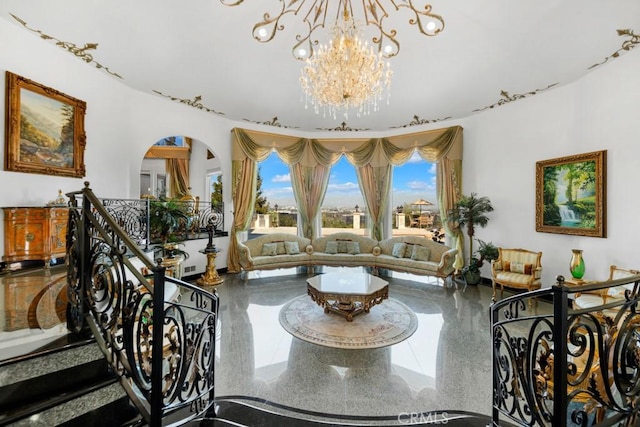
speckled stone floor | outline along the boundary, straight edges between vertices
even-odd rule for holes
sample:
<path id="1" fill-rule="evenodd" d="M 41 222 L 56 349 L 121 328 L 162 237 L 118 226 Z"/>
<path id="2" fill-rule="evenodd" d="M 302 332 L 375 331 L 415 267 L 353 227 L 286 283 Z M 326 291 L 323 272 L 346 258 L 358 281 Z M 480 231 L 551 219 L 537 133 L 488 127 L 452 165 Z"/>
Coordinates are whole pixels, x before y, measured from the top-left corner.
<path id="1" fill-rule="evenodd" d="M 306 274 L 296 274 L 295 269 L 250 273 L 248 277 L 232 274 L 222 275 L 226 282 L 217 289 L 220 299 L 220 328 L 217 342 L 215 376 L 217 398 L 246 398 L 272 408 L 287 408 L 304 413 L 340 417 L 362 416 L 367 417 L 397 417 L 399 426 L 413 415 L 463 411 L 490 416 L 492 391 L 489 311 L 492 290 L 486 286 L 468 286 L 458 283 L 447 287 L 431 278 L 395 273 L 385 278 L 390 284 L 389 296 L 407 305 L 418 317 L 417 331 L 406 340 L 388 347 L 352 350 L 325 347 L 299 340 L 285 331 L 277 319 L 281 307 L 293 298 L 306 294 Z M 325 268 L 325 272 L 355 271 L 350 269 Z M 540 302 L 542 310 L 546 303 Z"/>
<path id="2" fill-rule="evenodd" d="M 306 275 L 295 275 L 295 271 L 257 272 L 245 280 L 238 275 L 227 275 L 223 286 L 218 287 L 221 303 L 221 332 L 216 352 L 220 358 L 215 371 L 217 396 L 247 396 L 302 410 L 341 415 L 384 416 L 438 411 L 469 411 L 490 416 L 492 391 L 489 316 L 491 289 L 486 286 L 463 286 L 446 287 L 430 278 L 394 273 L 394 277 L 386 278 L 390 284 L 389 296 L 409 306 L 418 317 L 419 324 L 415 333 L 403 342 L 384 348 L 352 350 L 323 347 L 294 338 L 280 326 L 278 316 L 281 307 L 292 298 L 306 294 Z M 325 269 L 334 272 L 342 269 Z"/>

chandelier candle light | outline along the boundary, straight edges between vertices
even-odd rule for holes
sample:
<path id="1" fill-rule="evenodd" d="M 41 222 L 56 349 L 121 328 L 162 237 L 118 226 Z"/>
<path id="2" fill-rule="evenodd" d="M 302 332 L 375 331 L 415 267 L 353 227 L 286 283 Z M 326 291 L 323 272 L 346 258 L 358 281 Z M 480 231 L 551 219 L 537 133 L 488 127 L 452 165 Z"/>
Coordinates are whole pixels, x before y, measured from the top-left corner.
<path id="1" fill-rule="evenodd" d="M 320 46 L 315 55 L 307 59 L 300 81 L 305 94 L 305 109 L 310 102 L 318 115 L 321 109 L 325 117 L 327 113 L 335 119 L 338 110 L 344 110 L 344 115 L 347 119 L 349 109 L 356 109 L 356 116 L 367 115 L 378 110 L 379 102 L 386 90 L 388 103 L 392 73 L 389 63 L 384 61 L 382 53 L 375 54 L 373 48 L 359 39 L 356 25 L 345 5 L 342 25 L 336 24 L 333 37 L 328 46 Z"/>

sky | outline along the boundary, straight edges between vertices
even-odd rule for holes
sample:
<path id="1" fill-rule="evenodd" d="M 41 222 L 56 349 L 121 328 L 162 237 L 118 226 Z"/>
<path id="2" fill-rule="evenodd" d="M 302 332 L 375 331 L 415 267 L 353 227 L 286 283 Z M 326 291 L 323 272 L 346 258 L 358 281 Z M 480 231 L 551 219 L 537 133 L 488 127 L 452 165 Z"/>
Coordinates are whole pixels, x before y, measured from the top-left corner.
<path id="1" fill-rule="evenodd" d="M 435 163 L 424 162 L 415 152 L 410 160 L 402 166 L 394 167 L 394 172 L 392 184 L 391 205 L 395 207 L 407 203 L 411 203 L 421 198 L 436 204 L 436 198 L 436 167 Z M 363 208 L 364 201 L 360 191 L 354 167 L 343 156 L 332 168 L 327 193 L 322 207 L 336 207 L 353 208 L 356 204 Z M 259 164 L 262 181 L 263 194 L 272 208 L 276 203 L 280 207 L 295 206 L 288 166 L 281 161 L 276 153 L 272 153 L 266 160 Z"/>

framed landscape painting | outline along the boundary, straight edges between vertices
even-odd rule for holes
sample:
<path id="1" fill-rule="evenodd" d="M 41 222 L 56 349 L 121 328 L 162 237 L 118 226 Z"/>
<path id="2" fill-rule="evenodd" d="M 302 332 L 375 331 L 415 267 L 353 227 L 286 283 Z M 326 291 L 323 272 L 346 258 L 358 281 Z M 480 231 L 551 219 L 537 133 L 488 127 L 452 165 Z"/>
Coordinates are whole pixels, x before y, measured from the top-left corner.
<path id="1" fill-rule="evenodd" d="M 536 231 L 595 237 L 606 237 L 606 150 L 536 162 Z"/>
<path id="2" fill-rule="evenodd" d="M 86 138 L 84 127 L 84 119 L 87 103 L 7 71 L 6 76 L 6 112 L 5 147 L 5 170 L 10 171 L 74 177 L 85 177 L 84 153 Z"/>

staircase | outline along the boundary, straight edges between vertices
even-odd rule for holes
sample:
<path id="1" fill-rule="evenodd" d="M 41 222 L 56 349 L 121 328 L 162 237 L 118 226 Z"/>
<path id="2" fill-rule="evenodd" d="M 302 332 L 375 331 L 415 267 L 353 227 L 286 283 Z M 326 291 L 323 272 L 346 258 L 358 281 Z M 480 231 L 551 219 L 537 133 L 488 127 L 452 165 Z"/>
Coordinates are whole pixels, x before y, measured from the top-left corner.
<path id="1" fill-rule="evenodd" d="M 130 403 L 116 376 L 111 370 L 102 353 L 93 339 L 75 338 L 70 334 L 30 354 L 0 362 L 0 425 L 35 426 L 51 426 L 55 425 L 78 426 L 97 426 L 136 425 L 141 420 L 137 410 Z"/>

